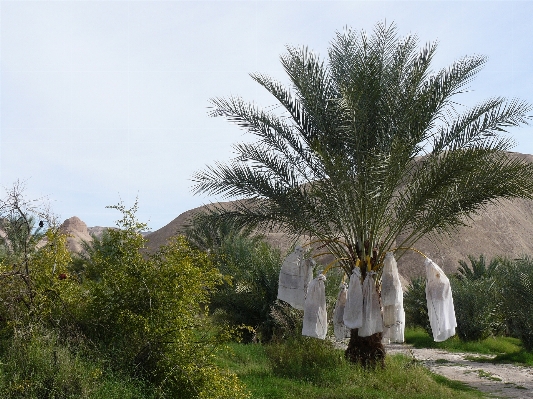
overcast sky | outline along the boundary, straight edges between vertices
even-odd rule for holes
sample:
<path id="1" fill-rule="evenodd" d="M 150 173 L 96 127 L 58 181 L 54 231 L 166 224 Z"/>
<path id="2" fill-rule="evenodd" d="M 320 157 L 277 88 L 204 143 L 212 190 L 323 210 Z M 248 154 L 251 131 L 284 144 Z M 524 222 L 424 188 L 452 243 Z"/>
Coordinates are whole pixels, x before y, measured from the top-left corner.
<path id="1" fill-rule="evenodd" d="M 334 33 L 345 26 L 370 31 L 377 21 L 395 22 L 401 36 L 415 32 L 422 42 L 439 41 L 435 69 L 446 66 L 464 55 L 481 54 L 488 56 L 488 64 L 470 86 L 471 92 L 457 99 L 464 105 L 473 105 L 481 99 L 493 96 L 517 97 L 533 103 L 533 2 L 493 1 L 421 1 L 417 2 L 347 1 L 165 1 L 1 1 L 0 6 L 0 185 L 9 187 L 18 179 L 26 181 L 26 195 L 32 198 L 47 196 L 61 220 L 76 215 L 90 226 L 113 226 L 119 214 L 104 207 L 122 201 L 129 206 L 139 197 L 139 218 L 156 231 L 183 212 L 215 199 L 191 193 L 191 174 L 217 161 L 228 161 L 232 155 L 231 145 L 249 138 L 244 132 L 220 118 L 210 118 L 207 114 L 210 98 L 238 95 L 266 106 L 276 103 L 247 74 L 261 71 L 286 82 L 278 60 L 287 45 L 305 45 L 324 56 Z M 533 127 L 512 130 L 518 152 L 533 153 Z"/>

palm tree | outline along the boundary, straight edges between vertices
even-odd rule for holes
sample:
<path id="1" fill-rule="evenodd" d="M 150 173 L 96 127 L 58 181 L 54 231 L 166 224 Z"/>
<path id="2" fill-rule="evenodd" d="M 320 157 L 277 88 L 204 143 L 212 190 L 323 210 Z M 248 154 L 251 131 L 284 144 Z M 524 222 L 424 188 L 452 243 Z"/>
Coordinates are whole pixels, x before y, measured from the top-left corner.
<path id="1" fill-rule="evenodd" d="M 248 226 L 275 227 L 297 236 L 304 234 L 318 238 L 336 258 L 346 274 L 359 265 L 364 278 L 366 270 L 380 271 L 385 253 L 392 249 L 399 234 L 405 237 L 397 246 L 410 247 L 425 235 L 445 233 L 467 223 L 470 217 L 503 198 L 533 198 L 533 165 L 520 157 L 507 152 L 512 146 L 512 141 L 502 135 L 508 128 L 528 123 L 531 106 L 523 101 L 492 98 L 459 113 L 456 98 L 487 61 L 483 56 L 468 56 L 435 73 L 430 68 L 437 44 L 430 43 L 418 50 L 418 38 L 412 35 L 399 39 L 395 26 L 377 23 L 371 36 L 348 29 L 337 33 L 330 46 L 326 63 L 308 49 L 289 47 L 281 62 L 291 82 L 290 89 L 264 74 L 251 74 L 252 78 L 274 96 L 281 106 L 279 115 L 236 97 L 212 99 L 212 116 L 222 116 L 254 135 L 257 141 L 235 145 L 236 157 L 228 164 L 217 164 L 194 174 L 194 191 L 231 199 L 246 198 L 225 209 L 225 217 Z M 373 347 L 364 357 L 380 357 L 384 352 L 377 337 L 370 337 L 368 341 L 355 339 L 358 331 L 353 331 L 346 357 L 359 361 L 357 347 Z"/>

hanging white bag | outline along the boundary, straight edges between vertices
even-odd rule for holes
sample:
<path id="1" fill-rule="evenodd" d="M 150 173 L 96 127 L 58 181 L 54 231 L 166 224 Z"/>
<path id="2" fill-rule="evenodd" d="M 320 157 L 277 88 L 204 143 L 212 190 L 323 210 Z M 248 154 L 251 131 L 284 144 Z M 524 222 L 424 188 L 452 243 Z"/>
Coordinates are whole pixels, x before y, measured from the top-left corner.
<path id="1" fill-rule="evenodd" d="M 426 295 L 429 319 L 434 339 L 434 341 L 439 342 L 444 341 L 455 334 L 455 329 L 457 325 L 455 315 L 451 288 L 449 280 L 444 273 L 441 268 L 430 259 L 426 259 L 425 263 L 427 280 L 426 285 Z"/>
<path id="2" fill-rule="evenodd" d="M 320 275 L 309 283 L 307 296 L 305 302 L 302 331 L 302 335 L 323 339 L 326 337 L 327 331 L 327 317 L 326 308 L 325 285 L 324 283 L 326 279 L 323 274 L 318 274 Z"/>
<path id="3" fill-rule="evenodd" d="M 397 294 L 396 305 L 383 306 L 383 318 L 384 322 L 383 343 L 387 344 L 393 342 L 400 343 L 404 343 L 405 317 L 405 312 L 403 306 L 403 292 L 401 288 L 401 281 L 400 283 L 400 289 Z"/>
<path id="4" fill-rule="evenodd" d="M 358 335 L 362 337 L 370 336 L 376 333 L 383 332 L 383 321 L 381 311 L 381 307 L 373 276 L 376 272 L 368 272 L 363 285 L 363 325 L 358 331 Z"/>
<path id="5" fill-rule="evenodd" d="M 350 279 L 347 295 L 347 299 L 344 311 L 343 319 L 344 325 L 350 329 L 357 329 L 362 327 L 363 323 L 363 294 L 361 282 L 361 273 L 359 267 L 355 267 L 352 272 Z"/>
<path id="6" fill-rule="evenodd" d="M 405 314 L 403 307 L 403 292 L 396 262 L 392 252 L 388 252 L 385 257 L 382 276 L 381 298 L 383 307 L 383 323 L 385 328 L 383 336 L 385 342 L 404 342 Z"/>
<path id="7" fill-rule="evenodd" d="M 350 336 L 350 331 L 345 325 L 343 320 L 344 316 L 345 307 L 347 299 L 347 295 L 348 291 L 347 286 L 343 281 L 340 286 L 340 290 L 337 299 L 335 307 L 333 317 L 334 333 L 336 340 L 342 340 Z"/>
<path id="8" fill-rule="evenodd" d="M 383 344 L 398 343 L 403 343 L 405 340 L 404 336 L 405 324 L 405 312 L 403 308 L 398 308 L 398 317 L 399 321 L 395 324 L 388 327 L 384 325 L 383 337 L 382 342 Z"/>
<path id="9" fill-rule="evenodd" d="M 278 294 L 277 298 L 288 303 L 293 307 L 300 310 L 304 310 L 305 299 L 308 285 L 313 277 L 313 271 L 314 261 L 304 259 L 304 251 L 302 247 L 297 246 L 285 259 L 282 265 L 279 276 Z"/>
<path id="10" fill-rule="evenodd" d="M 395 305 L 397 303 L 398 293 L 401 289 L 401 283 L 399 277 L 398 271 L 397 264 L 392 252 L 387 252 L 384 262 L 383 267 L 381 290 L 381 298 L 383 306 Z"/>

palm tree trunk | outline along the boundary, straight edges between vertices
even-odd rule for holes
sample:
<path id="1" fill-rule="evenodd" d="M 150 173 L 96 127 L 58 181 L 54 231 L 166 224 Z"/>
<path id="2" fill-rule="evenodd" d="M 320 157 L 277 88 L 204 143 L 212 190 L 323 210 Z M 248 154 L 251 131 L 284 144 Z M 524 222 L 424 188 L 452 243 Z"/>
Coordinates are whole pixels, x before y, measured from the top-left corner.
<path id="1" fill-rule="evenodd" d="M 359 364 L 365 368 L 370 368 L 378 366 L 384 367 L 385 352 L 385 348 L 382 342 L 382 333 L 377 333 L 367 337 L 360 337 L 358 334 L 358 329 L 351 329 L 351 336 L 345 353 L 345 357 L 348 361 Z"/>

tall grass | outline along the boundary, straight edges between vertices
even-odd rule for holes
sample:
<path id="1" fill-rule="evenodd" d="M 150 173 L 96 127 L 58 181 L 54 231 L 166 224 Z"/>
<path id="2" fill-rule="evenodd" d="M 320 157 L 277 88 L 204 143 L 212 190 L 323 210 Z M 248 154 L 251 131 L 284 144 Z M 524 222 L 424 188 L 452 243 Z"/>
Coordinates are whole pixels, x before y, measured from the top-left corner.
<path id="1" fill-rule="evenodd" d="M 92 399 L 149 399 L 151 395 L 142 382 L 130 378 L 124 375 L 110 372 L 104 363 L 81 355 L 79 348 L 75 348 L 64 342 L 53 332 L 41 330 L 27 336 L 16 337 L 8 342 L 4 341 L 0 357 L 0 398 L 37 398 L 49 399 L 58 398 L 67 399 L 71 398 Z"/>

